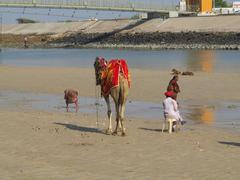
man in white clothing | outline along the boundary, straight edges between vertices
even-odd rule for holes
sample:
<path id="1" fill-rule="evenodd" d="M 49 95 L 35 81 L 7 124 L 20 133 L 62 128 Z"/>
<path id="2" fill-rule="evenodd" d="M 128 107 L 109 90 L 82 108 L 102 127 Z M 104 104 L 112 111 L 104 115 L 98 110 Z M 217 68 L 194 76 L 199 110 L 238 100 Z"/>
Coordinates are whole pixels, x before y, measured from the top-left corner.
<path id="1" fill-rule="evenodd" d="M 175 119 L 176 121 L 180 121 L 181 123 L 182 124 L 183 124 L 183 120 L 181 116 L 180 115 L 178 107 L 178 103 L 173 98 L 174 94 L 175 93 L 171 91 L 167 91 L 166 93 L 165 91 L 166 100 L 165 98 L 163 102 L 164 114 L 164 118 L 166 119 L 167 117 Z"/>

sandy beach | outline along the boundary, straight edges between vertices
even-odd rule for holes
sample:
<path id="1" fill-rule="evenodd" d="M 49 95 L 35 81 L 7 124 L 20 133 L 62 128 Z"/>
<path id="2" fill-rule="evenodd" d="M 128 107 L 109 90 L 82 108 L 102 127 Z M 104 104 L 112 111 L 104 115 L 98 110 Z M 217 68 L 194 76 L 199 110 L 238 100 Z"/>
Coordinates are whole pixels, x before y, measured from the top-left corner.
<path id="1" fill-rule="evenodd" d="M 46 180 L 104 179 L 206 179 L 210 180 L 229 179 L 240 179 L 240 134 L 234 131 L 220 129 L 202 124 L 195 124 L 187 123 L 180 132 L 171 134 L 161 133 L 162 123 L 161 118 L 151 121 L 141 118 L 127 118 L 125 122 L 127 130 L 127 137 L 104 135 L 105 128 L 102 123 L 105 119 L 100 119 L 101 127 L 97 128 L 95 115 L 83 113 L 50 112 L 24 108 L 20 106 L 15 105 L 11 107 L 0 108 L 0 159 L 1 157 L 0 168 L 1 179 L 8 180 L 16 179 L 23 180 Z M 95 97 L 95 80 L 93 68 L 62 68 L 28 67 L 0 66 L 0 91 L 7 91 L 62 94 L 65 88 L 73 88 L 79 90 L 79 96 Z M 179 81 L 181 92 L 178 97 L 180 103 L 185 100 L 194 101 L 213 101 L 217 99 L 225 101 L 240 100 L 238 93 L 240 89 L 239 80 L 240 74 L 235 72 L 223 73 L 225 72 L 207 73 L 199 72 L 192 76 L 181 76 Z M 128 100 L 137 100 L 161 103 L 164 98 L 163 94 L 169 80 L 172 76 L 169 71 L 131 69 L 132 86 Z"/>

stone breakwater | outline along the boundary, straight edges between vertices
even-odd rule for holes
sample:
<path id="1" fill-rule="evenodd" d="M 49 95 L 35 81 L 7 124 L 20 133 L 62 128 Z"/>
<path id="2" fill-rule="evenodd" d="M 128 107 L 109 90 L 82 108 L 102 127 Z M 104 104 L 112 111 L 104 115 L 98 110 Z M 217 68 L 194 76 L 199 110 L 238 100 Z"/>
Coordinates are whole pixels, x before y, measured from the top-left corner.
<path id="1" fill-rule="evenodd" d="M 175 32 L 177 33 L 169 32 L 155 32 L 153 33 L 120 33 L 116 34 L 106 33 L 94 33 L 90 34 L 78 33 L 73 33 L 56 37 L 55 35 L 28 35 L 28 47 L 35 48 L 120 48 L 153 49 L 231 49 L 236 50 L 240 49 L 240 33 L 232 32 Z M 16 35 L 6 34 L 2 36 L 2 40 L 1 46 L 6 47 L 15 47 L 19 48 L 24 47 L 24 38 L 27 35 Z"/>
<path id="2" fill-rule="evenodd" d="M 68 37 L 65 37 L 48 42 L 48 44 L 53 46 L 79 47 L 109 47 L 132 48 L 149 48 L 158 49 L 156 48 L 165 49 L 177 49 L 181 48 L 204 49 L 240 49 L 240 33 L 232 32 L 219 32 L 215 33 L 209 32 L 178 32 L 174 33 L 170 32 L 156 32 L 152 33 L 122 33 L 110 35 L 105 33 L 103 34 L 75 34 Z"/>
<path id="3" fill-rule="evenodd" d="M 2 42 L 1 45 L 7 47 L 24 47 L 24 37 L 28 37 L 27 47 L 56 48 L 60 47 L 62 48 L 66 47 L 77 48 L 138 48 L 163 49 L 236 49 L 240 49 L 240 16 L 215 16 L 211 17 L 198 17 L 176 18 L 172 18 L 165 20 L 160 19 L 144 20 L 134 20 L 130 19 L 114 20 L 100 20 L 94 21 L 88 20 L 76 22 L 52 23 L 39 23 L 29 24 L 7 25 L 3 26 Z"/>
<path id="4" fill-rule="evenodd" d="M 33 48 L 69 48 L 67 47 L 76 48 L 136 48 L 159 49 L 240 49 L 240 16 L 234 15 L 236 16 L 223 16 L 201 17 L 170 18 L 166 20 L 161 19 L 141 20 L 126 19 L 110 20 L 87 20 L 75 22 L 45 23 L 21 24 L 3 25 L 3 28 L 1 46 L 8 47 L 24 47 L 24 37 L 28 37 L 27 46 Z"/>

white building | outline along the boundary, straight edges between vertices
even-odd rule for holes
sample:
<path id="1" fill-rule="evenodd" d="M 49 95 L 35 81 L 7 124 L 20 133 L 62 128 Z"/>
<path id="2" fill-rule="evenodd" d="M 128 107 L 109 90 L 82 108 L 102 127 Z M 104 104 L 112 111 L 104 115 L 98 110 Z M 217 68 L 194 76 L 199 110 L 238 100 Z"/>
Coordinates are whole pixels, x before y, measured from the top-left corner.
<path id="1" fill-rule="evenodd" d="M 179 11 L 186 11 L 186 1 L 184 0 L 180 0 L 179 5 Z"/>
<path id="2" fill-rule="evenodd" d="M 240 1 L 235 1 L 237 2 L 233 2 L 233 6 L 231 6 L 235 9 L 236 8 L 240 9 Z"/>
<path id="3" fill-rule="evenodd" d="M 233 3 L 233 7 L 232 5 L 233 9 L 233 12 L 236 13 L 240 13 L 240 1 L 236 1 L 234 2 Z"/>

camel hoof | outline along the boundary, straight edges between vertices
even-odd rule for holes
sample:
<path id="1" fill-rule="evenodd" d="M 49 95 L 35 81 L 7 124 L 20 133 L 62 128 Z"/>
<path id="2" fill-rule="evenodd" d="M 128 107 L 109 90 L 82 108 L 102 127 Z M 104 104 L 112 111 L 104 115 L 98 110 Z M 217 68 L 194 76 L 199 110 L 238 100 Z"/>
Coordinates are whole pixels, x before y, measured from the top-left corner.
<path id="1" fill-rule="evenodd" d="M 111 135 L 112 134 L 112 130 L 111 129 L 107 129 L 106 132 L 107 135 Z"/>
<path id="2" fill-rule="evenodd" d="M 117 135 L 117 131 L 115 131 L 111 134 L 115 136 Z"/>
<path id="3" fill-rule="evenodd" d="M 127 135 L 126 134 L 125 132 L 122 132 L 122 135 L 123 137 Z"/>

